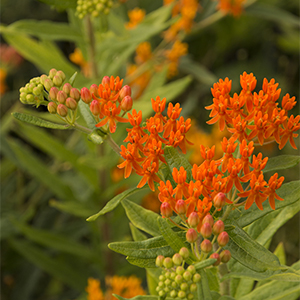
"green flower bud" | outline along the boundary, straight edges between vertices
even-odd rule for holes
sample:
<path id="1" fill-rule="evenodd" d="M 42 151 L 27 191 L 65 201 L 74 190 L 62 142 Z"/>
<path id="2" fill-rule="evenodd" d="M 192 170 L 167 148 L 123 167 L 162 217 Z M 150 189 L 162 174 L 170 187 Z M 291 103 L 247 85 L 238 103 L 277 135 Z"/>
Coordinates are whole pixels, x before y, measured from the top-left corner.
<path id="1" fill-rule="evenodd" d="M 51 79 L 47 78 L 44 82 L 44 86 L 47 91 L 51 91 L 50 90 L 54 85 Z"/>
<path id="2" fill-rule="evenodd" d="M 184 282 L 180 285 L 180 289 L 183 291 L 187 291 L 189 289 L 189 285 L 185 282 Z"/>
<path id="3" fill-rule="evenodd" d="M 185 247 L 182 247 L 179 252 L 179 254 L 184 258 L 182 259 L 187 259 L 188 258 L 190 253 L 189 254 L 189 250 Z"/>
<path id="4" fill-rule="evenodd" d="M 56 114 L 57 110 L 57 104 L 53 102 L 49 102 L 47 107 L 49 112 L 52 114 Z"/>
<path id="5" fill-rule="evenodd" d="M 176 298 L 177 294 L 178 293 L 174 290 L 173 289 L 170 293 L 170 297 L 175 298 Z"/>
<path id="6" fill-rule="evenodd" d="M 160 290 L 158 294 L 159 294 L 160 297 L 163 297 L 165 295 L 165 291 L 164 290 Z"/>
<path id="7" fill-rule="evenodd" d="M 166 273 L 165 271 L 165 277 L 167 278 L 171 278 L 171 274 L 168 270 Z"/>
<path id="8" fill-rule="evenodd" d="M 163 275 L 160 275 L 159 278 L 160 281 L 163 281 L 167 278 Z"/>
<path id="9" fill-rule="evenodd" d="M 194 299 L 194 295 L 191 293 L 190 292 L 187 296 L 187 299 L 190 300 Z"/>
<path id="10" fill-rule="evenodd" d="M 66 79 L 66 76 L 63 71 L 59 70 L 58 72 L 57 70 L 56 76 L 59 76 L 61 78 L 62 82 Z"/>
<path id="11" fill-rule="evenodd" d="M 172 288 L 176 289 L 178 286 L 178 285 L 174 280 L 171 285 L 172 287 Z"/>
<path id="12" fill-rule="evenodd" d="M 60 76 L 56 75 L 53 77 L 53 84 L 58 87 L 60 87 L 62 85 L 63 81 Z"/>
<path id="13" fill-rule="evenodd" d="M 178 285 L 182 283 L 183 281 L 183 277 L 181 275 L 177 275 L 175 278 L 175 281 Z"/>
<path id="14" fill-rule="evenodd" d="M 165 286 L 164 282 L 162 281 L 161 280 L 158 284 L 159 287 L 164 288 Z"/>
<path id="15" fill-rule="evenodd" d="M 196 283 L 192 283 L 190 286 L 190 291 L 192 292 L 196 292 L 197 290 L 197 284 Z"/>
<path id="16" fill-rule="evenodd" d="M 163 255 L 159 255 L 158 257 L 157 255 L 156 262 L 156 266 L 158 267 L 162 267 L 163 266 L 164 256 Z"/>
<path id="17" fill-rule="evenodd" d="M 173 272 L 170 272 L 170 277 L 173 281 L 175 279 L 176 275 L 177 275 L 175 271 L 171 271 Z"/>
<path id="18" fill-rule="evenodd" d="M 48 79 L 47 75 L 44 74 L 40 76 L 40 82 L 44 85 L 45 80 Z"/>
<path id="19" fill-rule="evenodd" d="M 229 250 L 223 250 L 220 255 L 221 262 L 226 263 L 231 259 L 231 254 Z"/>
<path id="20" fill-rule="evenodd" d="M 183 277 L 186 281 L 190 281 L 192 278 L 192 274 L 188 271 L 186 271 L 183 273 Z"/>
<path id="21" fill-rule="evenodd" d="M 185 270 L 182 266 L 178 266 L 176 269 L 176 274 L 181 275 L 185 272 Z"/>
<path id="22" fill-rule="evenodd" d="M 178 266 L 182 264 L 183 260 L 182 256 L 178 253 L 175 253 L 172 258 L 172 262 L 173 260 L 174 265 Z"/>
<path id="23" fill-rule="evenodd" d="M 198 283 L 200 281 L 201 277 L 201 275 L 197 273 L 193 275 L 193 279 L 192 279 L 194 283 Z"/>
<path id="24" fill-rule="evenodd" d="M 57 72 L 57 70 L 53 68 L 53 70 L 52 68 L 49 72 L 49 78 L 52 79 L 53 79 Z"/>
<path id="25" fill-rule="evenodd" d="M 35 104 L 36 102 L 34 96 L 31 94 L 27 94 L 26 97 L 26 103 L 29 104 Z"/>
<path id="26" fill-rule="evenodd" d="M 190 265 L 189 267 L 188 265 L 187 271 L 189 271 L 193 276 L 196 272 L 196 270 L 194 266 L 195 265 Z"/>
<path id="27" fill-rule="evenodd" d="M 186 297 L 186 292 L 185 292 L 181 290 L 181 291 L 178 292 L 178 297 L 182 299 Z"/>
<path id="28" fill-rule="evenodd" d="M 171 291 L 169 287 L 165 287 L 164 290 L 165 293 L 169 293 Z"/>
<path id="29" fill-rule="evenodd" d="M 169 278 L 164 281 L 165 286 L 170 286 L 171 284 L 171 280 Z"/>

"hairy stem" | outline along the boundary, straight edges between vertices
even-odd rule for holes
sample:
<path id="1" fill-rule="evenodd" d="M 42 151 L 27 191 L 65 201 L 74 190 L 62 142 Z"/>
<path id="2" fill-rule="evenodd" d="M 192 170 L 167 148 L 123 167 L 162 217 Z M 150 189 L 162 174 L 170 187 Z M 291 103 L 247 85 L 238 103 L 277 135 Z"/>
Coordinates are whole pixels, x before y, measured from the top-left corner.
<path id="1" fill-rule="evenodd" d="M 220 282 L 220 294 L 223 295 L 230 295 L 230 279 L 223 280 L 225 281 Z M 220 264 L 218 268 L 219 269 L 219 273 L 221 277 L 221 278 L 225 275 L 229 273 L 229 271 L 227 267 L 227 264 Z"/>

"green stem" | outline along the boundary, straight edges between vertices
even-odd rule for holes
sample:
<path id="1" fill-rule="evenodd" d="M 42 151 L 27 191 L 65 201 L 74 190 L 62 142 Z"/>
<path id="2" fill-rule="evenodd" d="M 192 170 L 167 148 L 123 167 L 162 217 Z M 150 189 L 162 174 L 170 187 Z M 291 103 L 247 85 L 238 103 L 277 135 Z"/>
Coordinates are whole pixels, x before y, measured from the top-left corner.
<path id="1" fill-rule="evenodd" d="M 122 157 L 120 153 L 121 151 L 121 150 L 118 144 L 116 144 L 116 142 L 112 139 L 111 135 L 107 134 L 106 139 L 106 140 L 112 149 L 121 157 Z"/>
<path id="2" fill-rule="evenodd" d="M 74 128 L 78 130 L 87 134 L 93 133 L 92 132 L 92 130 L 76 123 L 72 124 L 71 124 Z"/>
<path id="3" fill-rule="evenodd" d="M 223 295 L 230 295 L 230 279 L 226 279 L 228 280 L 221 281 L 220 284 L 220 294 Z M 221 278 L 225 275 L 229 273 L 229 271 L 227 267 L 227 264 L 222 264 L 218 267 Z"/>
<path id="4" fill-rule="evenodd" d="M 96 56 L 95 41 L 94 30 L 92 22 L 89 15 L 87 15 L 86 18 L 86 22 L 87 34 L 89 46 L 88 50 L 89 58 L 89 62 L 90 68 L 92 75 L 93 78 L 97 78 L 98 76 L 98 71 L 95 56 Z"/>
<path id="5" fill-rule="evenodd" d="M 228 205 L 222 217 L 222 221 L 224 222 L 226 220 L 233 208 L 233 206 L 229 205 Z"/>

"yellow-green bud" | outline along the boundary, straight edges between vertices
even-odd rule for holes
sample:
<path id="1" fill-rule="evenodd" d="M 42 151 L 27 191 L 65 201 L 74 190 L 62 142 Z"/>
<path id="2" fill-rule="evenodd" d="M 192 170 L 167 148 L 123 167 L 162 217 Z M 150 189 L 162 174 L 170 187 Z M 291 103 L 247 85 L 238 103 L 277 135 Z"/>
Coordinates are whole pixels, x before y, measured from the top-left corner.
<path id="1" fill-rule="evenodd" d="M 49 102 L 47 107 L 49 112 L 52 114 L 56 114 L 57 110 L 57 104 L 53 102 Z"/>

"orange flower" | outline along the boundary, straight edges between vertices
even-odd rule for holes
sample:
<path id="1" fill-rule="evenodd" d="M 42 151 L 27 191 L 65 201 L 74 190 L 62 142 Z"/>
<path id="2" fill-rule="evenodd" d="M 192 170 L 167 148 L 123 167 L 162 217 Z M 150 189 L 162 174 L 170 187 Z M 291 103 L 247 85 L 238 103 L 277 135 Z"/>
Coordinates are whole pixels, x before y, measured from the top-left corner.
<path id="1" fill-rule="evenodd" d="M 247 127 L 253 131 L 248 135 L 247 139 L 250 140 L 251 140 L 256 137 L 257 137 L 260 144 L 261 145 L 263 145 L 264 141 L 264 135 L 267 128 L 268 116 L 268 114 L 264 114 L 264 116 L 261 111 L 258 111 L 257 115 L 254 118 L 254 124 L 256 125 L 247 125 L 249 126 Z"/>
<path id="2" fill-rule="evenodd" d="M 275 173 L 274 175 L 270 177 L 268 184 L 268 187 L 266 193 L 267 194 L 269 199 L 269 203 L 272 209 L 275 210 L 275 198 L 281 201 L 285 200 L 276 194 L 276 190 L 280 188 L 284 180 L 284 178 L 283 176 L 278 179 L 278 173 Z"/>
<path id="3" fill-rule="evenodd" d="M 289 94 L 286 94 L 282 99 L 282 108 L 287 111 L 292 109 L 296 104 L 297 102 L 295 100 L 295 96 L 291 98 Z"/>
<path id="4" fill-rule="evenodd" d="M 148 42 L 144 42 L 140 44 L 139 44 L 136 50 L 136 55 L 135 60 L 137 64 L 141 64 L 146 62 L 150 60 L 152 57 L 151 44 Z"/>
<path id="5" fill-rule="evenodd" d="M 187 199 L 189 197 L 188 186 L 188 185 L 186 182 L 186 172 L 183 166 L 182 165 L 178 171 L 176 168 L 173 168 L 173 170 L 172 175 L 174 180 L 177 184 L 176 188 L 174 190 L 174 194 L 176 194 L 175 198 L 176 200 L 181 199 L 182 199 L 183 194 Z"/>
<path id="6" fill-rule="evenodd" d="M 223 153 L 224 151 L 225 156 L 218 161 L 223 163 L 221 169 L 224 174 L 227 170 L 227 167 L 229 160 L 233 158 L 233 154 L 238 144 L 239 143 L 234 143 L 235 141 L 235 139 L 231 137 L 228 141 L 226 137 L 224 137 L 222 142 L 221 142 Z"/>
<path id="7" fill-rule="evenodd" d="M 241 161 L 242 161 L 244 174 L 246 174 L 250 173 L 249 164 L 249 158 L 252 154 L 254 150 L 253 141 L 251 142 L 247 145 L 247 141 L 245 140 L 244 139 L 240 145 L 240 147 Z"/>
<path id="8" fill-rule="evenodd" d="M 132 10 L 128 11 L 129 22 L 124 26 L 128 29 L 132 29 L 136 27 L 139 23 L 141 23 L 144 18 L 146 14 L 145 10 L 141 9 L 137 7 Z"/>
<path id="9" fill-rule="evenodd" d="M 233 133 L 232 137 L 234 140 L 238 139 L 241 143 L 243 139 L 248 139 L 248 136 L 246 132 L 247 128 L 247 123 L 245 119 L 242 119 L 240 115 L 235 118 L 232 119 L 233 127 L 235 128 L 227 128 L 229 132 Z"/>
<path id="10" fill-rule="evenodd" d="M 245 103 L 246 101 L 246 106 L 249 113 L 252 112 L 253 108 L 253 96 L 252 91 L 255 89 L 257 81 L 255 76 L 253 76 L 253 73 L 248 74 L 245 72 L 243 72 L 243 75 L 240 75 L 240 84 L 243 90 L 241 92 L 240 96 L 243 96 Z"/>
<path id="11" fill-rule="evenodd" d="M 282 131 L 281 136 L 282 134 L 281 141 L 279 147 L 280 150 L 284 147 L 288 140 L 290 141 L 291 146 L 295 149 L 297 149 L 296 145 L 293 139 L 299 135 L 293 132 L 300 130 L 300 115 L 299 115 L 295 117 L 292 114 L 287 122 L 286 120 L 283 124 L 284 129 Z"/>
<path id="12" fill-rule="evenodd" d="M 161 181 L 159 177 L 155 174 L 158 172 L 158 165 L 154 162 L 152 162 L 148 160 L 149 161 L 145 161 L 143 165 L 143 170 L 141 175 L 143 176 L 137 187 L 140 188 L 144 186 L 147 183 L 147 181 L 149 186 L 152 191 L 155 191 L 154 181 L 159 182 Z"/>
<path id="13" fill-rule="evenodd" d="M 228 171 L 229 175 L 226 188 L 226 193 L 228 193 L 231 189 L 233 185 L 234 184 L 237 189 L 241 192 L 243 191 L 243 189 L 240 182 L 239 176 L 238 176 L 243 167 L 243 165 L 240 159 L 236 159 L 235 162 L 232 158 L 229 160 L 228 167 Z"/>
<path id="14" fill-rule="evenodd" d="M 86 287 L 86 291 L 88 294 L 87 300 L 104 300 L 103 292 L 102 291 L 100 285 L 100 281 L 96 279 L 92 278 L 88 278 L 88 286 Z"/>
<path id="15" fill-rule="evenodd" d="M 169 119 L 168 119 L 166 124 L 164 126 L 164 130 L 163 137 L 166 138 L 170 135 L 171 131 L 177 132 L 176 131 L 176 120 L 180 115 L 182 108 L 180 108 L 180 104 L 178 103 L 177 102 L 175 106 L 171 103 L 169 103 L 167 113 Z"/>
<path id="16" fill-rule="evenodd" d="M 190 183 L 188 185 L 189 196 L 186 200 L 186 204 L 188 205 L 188 209 L 186 214 L 187 216 L 187 217 L 194 211 L 197 204 L 200 196 L 201 196 L 203 189 L 203 185 L 201 181 L 197 180 L 196 182 L 190 181 Z"/>
<path id="17" fill-rule="evenodd" d="M 155 139 L 151 139 L 153 140 L 149 143 L 147 143 L 147 148 L 142 152 L 147 156 L 146 161 L 148 160 L 152 162 L 154 162 L 158 165 L 159 164 L 159 160 L 166 164 L 166 160 L 165 159 L 162 155 L 164 154 L 164 150 L 162 148 L 162 142 Z"/>
<path id="18" fill-rule="evenodd" d="M 174 211 L 176 211 L 175 209 L 176 201 L 173 196 L 174 193 L 172 185 L 168 179 L 165 184 L 163 181 L 158 182 L 160 183 L 159 184 L 158 188 L 160 192 L 158 196 L 159 200 L 163 203 L 164 202 L 168 202 L 171 206 Z"/>
<path id="19" fill-rule="evenodd" d="M 246 0 L 219 0 L 219 3 L 218 8 L 225 13 L 230 13 L 234 16 L 236 17 L 240 16 L 243 10 L 243 8 L 242 6 L 244 1 Z"/>

